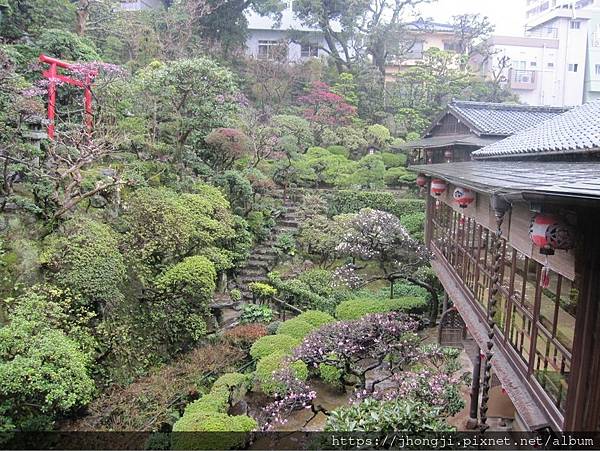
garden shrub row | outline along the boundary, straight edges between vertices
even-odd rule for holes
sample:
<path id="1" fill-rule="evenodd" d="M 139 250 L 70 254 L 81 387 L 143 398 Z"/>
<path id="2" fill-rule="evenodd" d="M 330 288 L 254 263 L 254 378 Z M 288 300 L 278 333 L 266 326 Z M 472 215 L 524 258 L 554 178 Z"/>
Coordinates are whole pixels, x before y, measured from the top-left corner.
<path id="1" fill-rule="evenodd" d="M 406 215 L 425 211 L 425 201 L 422 199 L 406 199 L 398 198 L 395 194 L 388 192 L 375 192 L 346 190 L 342 190 L 330 194 L 328 197 L 328 215 L 335 216 L 342 214 L 356 213 L 365 208 L 383 211 L 393 214 L 399 218 Z"/>
<path id="2" fill-rule="evenodd" d="M 389 299 L 385 300 L 381 299 L 356 299 L 343 302 L 336 308 L 336 317 L 340 320 L 354 320 L 359 319 L 366 315 L 376 313 L 385 313 L 393 311 L 398 311 L 411 314 L 419 314 L 424 312 L 427 307 L 427 303 L 424 298 L 412 297 L 402 297 L 404 298 Z"/>
<path id="3" fill-rule="evenodd" d="M 204 395 L 198 400 L 187 406 L 183 415 L 173 426 L 173 432 L 233 432 L 234 434 L 205 434 L 200 435 L 184 434 L 173 434 L 173 449 L 230 449 L 244 445 L 247 437 L 243 434 L 236 434 L 249 432 L 256 429 L 258 425 L 254 419 L 246 415 L 236 416 L 230 416 L 227 412 L 231 404 L 240 400 L 246 393 L 248 382 L 248 376 L 238 373 L 229 373 L 220 377 L 213 386 L 210 392 Z"/>

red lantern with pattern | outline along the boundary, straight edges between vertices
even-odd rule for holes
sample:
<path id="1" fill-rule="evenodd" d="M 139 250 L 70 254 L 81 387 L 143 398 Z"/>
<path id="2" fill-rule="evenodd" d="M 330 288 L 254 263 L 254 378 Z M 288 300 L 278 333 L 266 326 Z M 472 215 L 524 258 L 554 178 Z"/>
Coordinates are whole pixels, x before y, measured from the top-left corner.
<path id="1" fill-rule="evenodd" d="M 563 250 L 573 249 L 574 244 L 574 229 L 558 217 L 554 215 L 544 214 L 539 213 L 535 215 L 532 219 L 530 226 L 530 237 L 533 243 L 540 248 L 541 255 L 554 255 L 556 249 Z"/>
<path id="2" fill-rule="evenodd" d="M 433 179 L 431 183 L 431 194 L 435 195 L 437 197 L 441 196 L 447 189 L 447 184 L 444 180 L 438 179 Z"/>
<path id="3" fill-rule="evenodd" d="M 466 208 L 475 201 L 475 193 L 471 190 L 466 188 L 458 187 L 454 191 L 453 196 L 454 200 L 460 208 Z"/>
<path id="4" fill-rule="evenodd" d="M 416 179 L 416 183 L 418 187 L 422 188 L 426 186 L 427 182 L 427 177 L 423 174 L 419 174 Z"/>

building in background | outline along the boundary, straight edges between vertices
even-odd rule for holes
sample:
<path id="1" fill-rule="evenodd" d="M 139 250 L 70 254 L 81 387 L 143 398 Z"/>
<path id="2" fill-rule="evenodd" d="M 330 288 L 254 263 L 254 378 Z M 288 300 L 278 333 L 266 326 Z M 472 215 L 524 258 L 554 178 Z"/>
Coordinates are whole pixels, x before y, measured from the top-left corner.
<path id="1" fill-rule="evenodd" d="M 163 4 L 163 0 L 120 0 L 120 6 L 122 10 L 131 11 L 137 11 L 161 7 Z"/>
<path id="2" fill-rule="evenodd" d="M 407 26 L 408 43 L 410 46 L 407 53 L 395 61 L 391 61 L 386 68 L 386 82 L 393 82 L 396 74 L 407 68 L 416 66 L 419 62 L 423 60 L 424 52 L 432 48 L 436 48 L 447 51 L 458 51 L 458 44 L 453 25 L 428 21 L 421 18 L 416 21 L 409 23 Z"/>
<path id="3" fill-rule="evenodd" d="M 402 150 L 411 150 L 411 164 L 435 164 L 447 162 L 470 161 L 472 152 L 510 136 L 521 131 L 539 124 L 567 111 L 567 108 L 508 104 L 460 101 L 453 101 L 448 106 L 446 111 L 439 115 L 424 134 L 421 140 L 409 142 L 402 146 Z"/>
<path id="4" fill-rule="evenodd" d="M 293 8 L 293 1 L 289 0 L 282 13 L 281 20 L 277 21 L 267 16 L 263 16 L 251 10 L 247 15 L 248 25 L 248 37 L 246 43 L 246 54 L 257 59 L 268 59 L 293 62 L 300 62 L 309 59 L 328 55 L 328 46 L 323 35 L 319 29 L 305 26 L 295 15 Z"/>

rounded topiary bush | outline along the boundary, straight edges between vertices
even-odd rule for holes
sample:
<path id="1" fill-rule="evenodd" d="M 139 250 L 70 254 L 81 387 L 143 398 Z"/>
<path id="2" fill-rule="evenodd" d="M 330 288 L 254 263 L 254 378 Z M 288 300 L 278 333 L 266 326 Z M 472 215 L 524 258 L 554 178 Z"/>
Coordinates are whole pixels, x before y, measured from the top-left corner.
<path id="1" fill-rule="evenodd" d="M 296 347 L 300 344 L 299 340 L 291 336 L 283 334 L 279 334 L 277 335 L 270 335 L 262 337 L 253 344 L 250 350 L 250 354 L 254 360 L 258 360 L 275 353 L 289 354 Z"/>
<path id="2" fill-rule="evenodd" d="M 288 364 L 284 359 L 289 358 L 286 354 L 279 352 L 263 358 L 257 363 L 255 374 L 257 380 L 263 393 L 270 395 L 274 395 L 280 393 L 285 393 L 286 388 L 282 383 L 275 380 L 272 374 L 276 371 L 284 368 L 289 367 L 295 377 L 301 380 L 307 380 L 309 374 L 307 365 L 301 361 L 295 361 Z"/>
<path id="3" fill-rule="evenodd" d="M 395 311 L 411 314 L 419 314 L 425 311 L 427 307 L 427 303 L 424 298 L 410 297 L 383 300 L 381 299 L 358 299 L 346 301 L 339 304 L 336 309 L 336 316 L 338 320 L 352 320 L 359 319 L 366 315 L 376 313 L 385 313 Z"/>
<path id="4" fill-rule="evenodd" d="M 173 432 L 222 432 L 219 434 L 173 434 L 172 439 L 172 449 L 236 449 L 241 447 L 246 443 L 248 438 L 246 433 L 250 432 L 258 428 L 257 422 L 252 418 L 248 416 L 230 416 L 225 413 L 213 412 L 195 412 L 191 415 L 187 410 L 182 418 L 176 422 L 173 428 Z"/>
<path id="5" fill-rule="evenodd" d="M 270 335 L 275 335 L 277 332 L 277 330 L 281 324 L 281 321 L 274 321 L 267 325 L 267 333 Z"/>
<path id="6" fill-rule="evenodd" d="M 307 322 L 300 319 L 294 318 L 294 319 L 283 322 L 279 327 L 277 331 L 278 335 L 282 334 L 290 336 L 300 340 L 302 339 L 312 331 L 316 328 Z"/>
<path id="7" fill-rule="evenodd" d="M 238 373 L 226 373 L 217 379 L 213 385 L 211 392 L 225 388 L 229 393 L 229 402 L 233 405 L 242 400 L 247 392 L 250 380 L 249 375 Z"/>
<path id="8" fill-rule="evenodd" d="M 304 312 L 296 317 L 295 319 L 303 321 L 315 327 L 320 327 L 326 324 L 330 323 L 335 322 L 335 318 L 327 313 L 315 310 L 313 310 Z"/>

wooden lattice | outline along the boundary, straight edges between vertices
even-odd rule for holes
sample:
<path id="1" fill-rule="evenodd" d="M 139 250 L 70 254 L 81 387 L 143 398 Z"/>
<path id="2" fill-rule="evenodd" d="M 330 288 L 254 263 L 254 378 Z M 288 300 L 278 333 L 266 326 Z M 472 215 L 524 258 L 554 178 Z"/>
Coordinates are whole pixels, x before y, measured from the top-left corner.
<path id="1" fill-rule="evenodd" d="M 442 346 L 446 346 L 462 348 L 466 333 L 466 325 L 460 314 L 456 308 L 452 307 L 442 314 L 438 328 L 438 343 Z"/>

